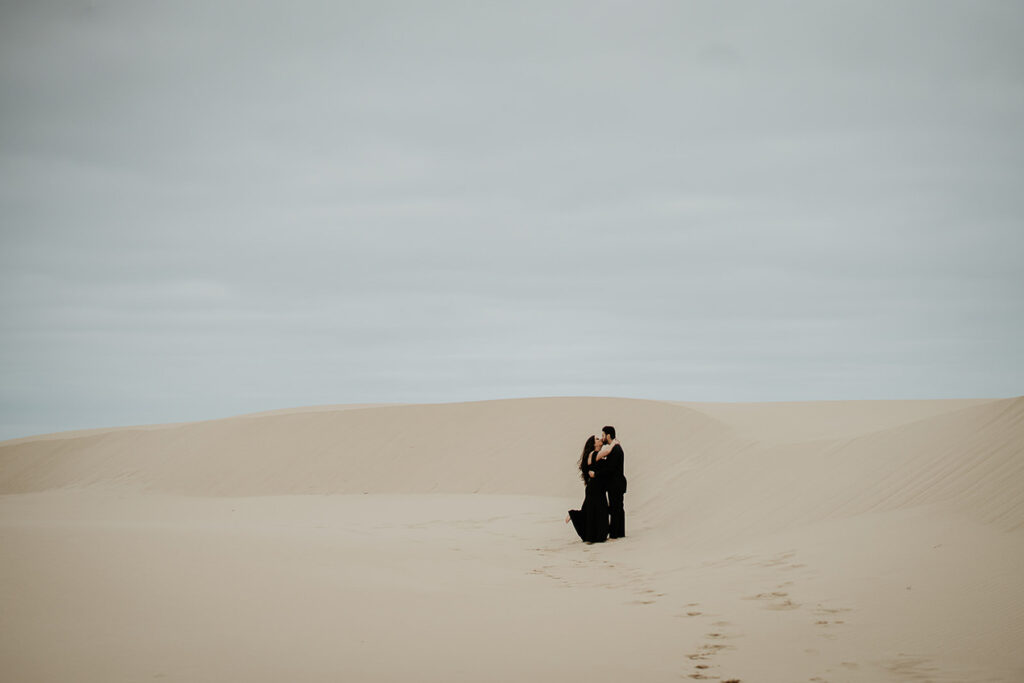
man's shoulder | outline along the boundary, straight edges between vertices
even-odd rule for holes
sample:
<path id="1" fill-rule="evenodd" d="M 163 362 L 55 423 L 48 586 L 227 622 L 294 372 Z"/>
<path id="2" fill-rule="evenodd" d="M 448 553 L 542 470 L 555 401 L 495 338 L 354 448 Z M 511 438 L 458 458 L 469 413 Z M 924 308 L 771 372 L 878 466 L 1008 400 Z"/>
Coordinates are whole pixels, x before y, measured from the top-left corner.
<path id="1" fill-rule="evenodd" d="M 611 453 L 616 453 L 616 450 L 617 451 L 619 455 L 624 454 L 621 444 L 617 443 L 613 446 Z"/>

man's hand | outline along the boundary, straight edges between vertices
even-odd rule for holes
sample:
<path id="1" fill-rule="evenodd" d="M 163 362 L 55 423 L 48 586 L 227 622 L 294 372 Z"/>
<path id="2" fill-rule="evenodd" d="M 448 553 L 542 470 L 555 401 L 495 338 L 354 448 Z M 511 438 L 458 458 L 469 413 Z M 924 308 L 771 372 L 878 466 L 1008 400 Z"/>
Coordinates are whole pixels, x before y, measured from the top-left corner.
<path id="1" fill-rule="evenodd" d="M 588 472 L 590 477 L 591 478 L 595 478 L 595 472 L 591 470 L 591 471 Z"/>

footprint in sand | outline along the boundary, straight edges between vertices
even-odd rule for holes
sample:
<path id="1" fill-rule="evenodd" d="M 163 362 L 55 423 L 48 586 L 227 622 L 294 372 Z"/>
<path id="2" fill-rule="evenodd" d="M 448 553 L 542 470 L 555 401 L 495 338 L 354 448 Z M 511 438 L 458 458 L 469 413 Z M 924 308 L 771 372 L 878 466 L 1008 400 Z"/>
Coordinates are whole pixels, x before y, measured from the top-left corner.
<path id="1" fill-rule="evenodd" d="M 792 610 L 800 608 L 800 603 L 795 603 L 788 597 L 788 593 L 779 591 L 772 592 L 760 593 L 753 596 L 744 597 L 745 600 L 756 600 L 765 602 L 765 609 L 778 610 Z"/>
<path id="2" fill-rule="evenodd" d="M 720 677 L 716 675 L 711 675 L 702 671 L 698 671 L 689 675 L 688 678 L 699 680 L 720 680 Z M 724 683 L 741 683 L 741 679 L 726 679 L 721 682 Z"/>
<path id="3" fill-rule="evenodd" d="M 632 601 L 632 604 L 652 604 L 656 602 L 656 598 L 663 595 L 655 592 L 657 591 L 648 588 L 644 589 L 635 590 L 634 593 L 644 599 L 639 599 Z"/>
<path id="4" fill-rule="evenodd" d="M 707 567 L 722 567 L 730 565 L 730 564 L 743 563 L 752 558 L 752 555 L 733 555 L 717 560 L 703 562 L 700 566 Z"/>
<path id="5" fill-rule="evenodd" d="M 884 663 L 885 668 L 891 672 L 897 674 L 906 679 L 921 680 L 931 680 L 939 670 L 935 667 L 929 665 L 929 660 L 923 657 L 914 656 L 906 653 L 898 653 L 896 658 L 890 659 Z"/>
<path id="6" fill-rule="evenodd" d="M 755 562 L 751 564 L 764 567 L 773 567 L 785 564 L 796 555 L 796 551 L 786 551 L 788 552 L 781 553 L 769 559 Z"/>
<path id="7" fill-rule="evenodd" d="M 835 608 L 829 608 L 823 607 L 819 602 L 818 607 L 815 611 L 816 614 L 823 614 L 821 615 L 829 614 L 829 615 L 852 611 L 852 608 L 841 607 Z"/>
<path id="8" fill-rule="evenodd" d="M 688 675 L 689 678 L 697 680 L 720 680 L 720 676 L 711 674 L 706 670 L 708 669 L 707 665 L 696 665 L 697 671 Z M 741 683 L 740 679 L 727 679 L 721 682 L 724 683 Z"/>
<path id="9" fill-rule="evenodd" d="M 801 606 L 788 598 L 777 602 L 770 603 L 765 606 L 766 609 L 775 610 L 793 610 L 797 609 Z"/>
<path id="10" fill-rule="evenodd" d="M 706 633 L 704 637 L 717 641 L 721 641 L 729 639 L 734 639 L 739 637 L 743 634 L 733 633 L 727 633 L 720 631 Z M 731 648 L 733 646 L 727 646 Z"/>
<path id="11" fill-rule="evenodd" d="M 684 606 L 684 612 L 675 615 L 676 617 L 685 618 L 690 618 L 704 615 L 702 611 L 693 608 L 700 607 L 700 603 L 689 603 Z"/>
<path id="12" fill-rule="evenodd" d="M 814 610 L 815 615 L 819 618 L 815 621 L 815 625 L 825 628 L 828 628 L 837 625 L 843 625 L 846 620 L 832 618 L 828 619 L 822 617 L 833 617 L 838 614 L 846 612 L 852 611 L 852 608 L 841 607 L 833 608 L 827 608 L 820 605 L 820 602 L 818 608 Z M 820 636 L 832 640 L 837 636 L 830 634 L 824 633 Z"/>
<path id="13" fill-rule="evenodd" d="M 708 644 L 703 644 L 698 647 L 698 652 L 686 655 L 688 658 L 695 661 L 708 659 L 719 651 L 732 648 L 731 646 L 715 643 L 706 643 Z"/>

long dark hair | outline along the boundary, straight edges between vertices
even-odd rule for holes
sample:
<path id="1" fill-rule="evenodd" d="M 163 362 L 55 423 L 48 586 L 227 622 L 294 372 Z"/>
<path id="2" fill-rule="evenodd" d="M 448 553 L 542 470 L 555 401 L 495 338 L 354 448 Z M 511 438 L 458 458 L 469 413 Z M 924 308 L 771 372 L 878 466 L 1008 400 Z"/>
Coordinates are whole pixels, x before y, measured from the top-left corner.
<path id="1" fill-rule="evenodd" d="M 588 454 L 595 450 L 596 441 L 594 435 L 591 435 L 585 443 L 578 465 L 579 466 L 581 479 L 586 483 L 586 472 L 587 468 L 586 461 Z"/>

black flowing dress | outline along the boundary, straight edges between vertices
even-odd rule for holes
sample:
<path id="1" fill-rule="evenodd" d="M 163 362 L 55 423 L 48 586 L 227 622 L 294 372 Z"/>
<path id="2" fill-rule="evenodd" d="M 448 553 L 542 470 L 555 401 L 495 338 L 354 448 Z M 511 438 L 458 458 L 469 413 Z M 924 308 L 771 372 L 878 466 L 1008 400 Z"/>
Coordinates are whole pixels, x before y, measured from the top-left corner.
<path id="1" fill-rule="evenodd" d="M 585 497 L 580 510 L 570 510 L 569 515 L 575 529 L 583 542 L 603 542 L 607 539 L 609 531 L 609 508 L 602 475 L 606 464 L 605 460 L 599 460 L 587 466 L 584 473 L 586 477 Z M 586 470 L 593 470 L 596 476 L 592 478 L 587 475 Z"/>

